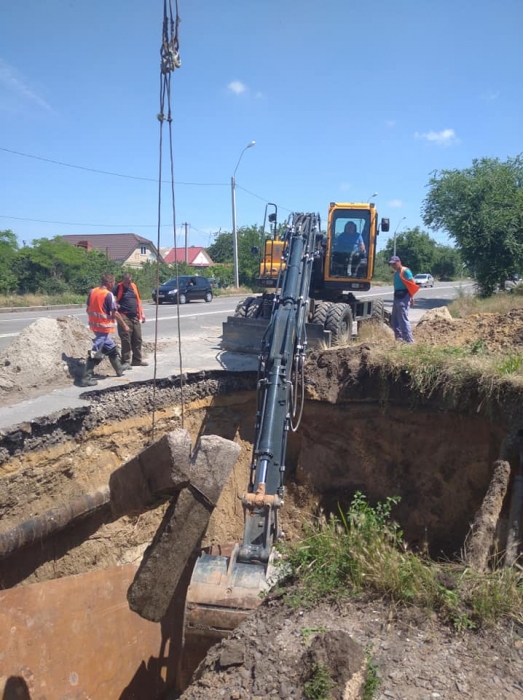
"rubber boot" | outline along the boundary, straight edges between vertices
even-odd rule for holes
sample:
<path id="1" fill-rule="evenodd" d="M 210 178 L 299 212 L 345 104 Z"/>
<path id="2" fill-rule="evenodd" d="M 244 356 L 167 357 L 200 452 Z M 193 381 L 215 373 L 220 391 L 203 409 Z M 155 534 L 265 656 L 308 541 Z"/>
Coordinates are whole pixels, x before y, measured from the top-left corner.
<path id="1" fill-rule="evenodd" d="M 84 387 L 95 386 L 99 382 L 93 377 L 95 367 L 100 362 L 95 359 L 89 355 L 86 361 L 84 372 L 79 382 L 79 386 Z"/>
<path id="2" fill-rule="evenodd" d="M 121 362 L 120 358 L 116 350 L 108 356 L 112 366 L 115 371 L 117 376 L 121 377 L 125 371 L 131 368 L 129 364 Z"/>

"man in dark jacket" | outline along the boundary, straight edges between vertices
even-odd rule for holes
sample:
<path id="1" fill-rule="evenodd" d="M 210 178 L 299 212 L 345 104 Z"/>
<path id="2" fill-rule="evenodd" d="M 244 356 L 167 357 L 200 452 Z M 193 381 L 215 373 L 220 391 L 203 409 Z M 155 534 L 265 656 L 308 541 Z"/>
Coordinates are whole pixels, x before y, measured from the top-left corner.
<path id="1" fill-rule="evenodd" d="M 120 283 L 114 287 L 113 292 L 118 306 L 118 310 L 124 320 L 124 324 L 118 324 L 118 333 L 121 341 L 122 357 L 123 362 L 129 363 L 133 366 L 147 366 L 148 362 L 144 361 L 142 357 L 142 333 L 141 324 L 146 322 L 138 289 L 134 282 L 130 273 L 125 273 Z"/>

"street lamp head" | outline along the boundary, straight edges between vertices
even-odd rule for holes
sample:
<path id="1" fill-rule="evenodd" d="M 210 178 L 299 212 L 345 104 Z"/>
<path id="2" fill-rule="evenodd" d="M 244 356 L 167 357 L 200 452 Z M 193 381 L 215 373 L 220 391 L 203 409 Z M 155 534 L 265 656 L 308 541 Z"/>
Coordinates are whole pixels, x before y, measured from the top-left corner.
<path id="1" fill-rule="evenodd" d="M 246 148 L 250 148 L 254 146 L 255 146 L 256 143 L 253 139 L 246 147 Z"/>
<path id="2" fill-rule="evenodd" d="M 376 192 L 372 194 L 368 201 L 369 204 L 371 200 L 372 199 L 377 196 L 378 196 L 378 192 Z"/>

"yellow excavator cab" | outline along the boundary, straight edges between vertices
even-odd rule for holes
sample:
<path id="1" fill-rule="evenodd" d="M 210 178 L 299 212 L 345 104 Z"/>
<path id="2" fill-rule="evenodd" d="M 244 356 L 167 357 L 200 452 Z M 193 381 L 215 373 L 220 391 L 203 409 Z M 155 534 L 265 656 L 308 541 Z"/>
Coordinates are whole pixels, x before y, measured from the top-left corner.
<path id="1" fill-rule="evenodd" d="M 256 281 L 262 286 L 275 286 L 279 275 L 285 267 L 285 263 L 282 259 L 284 244 L 282 240 L 269 239 L 265 241 L 264 248 L 263 257 L 260 263 L 259 272 L 259 279 Z"/>

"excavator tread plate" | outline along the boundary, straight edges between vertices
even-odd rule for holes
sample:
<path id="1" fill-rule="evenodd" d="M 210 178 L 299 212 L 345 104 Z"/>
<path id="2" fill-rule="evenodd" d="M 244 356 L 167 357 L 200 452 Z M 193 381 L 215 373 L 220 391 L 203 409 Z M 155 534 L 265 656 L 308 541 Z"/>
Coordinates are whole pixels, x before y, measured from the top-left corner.
<path id="1" fill-rule="evenodd" d="M 269 323 L 269 319 L 257 318 L 250 318 L 234 317 L 230 316 L 223 324 L 223 331 L 221 345 L 222 349 L 233 352 L 240 352 L 250 354 L 259 354 L 263 337 Z M 307 323 L 306 327 L 307 339 L 309 348 L 316 348 L 323 345 L 330 348 L 330 344 L 331 333 L 318 324 Z"/>

